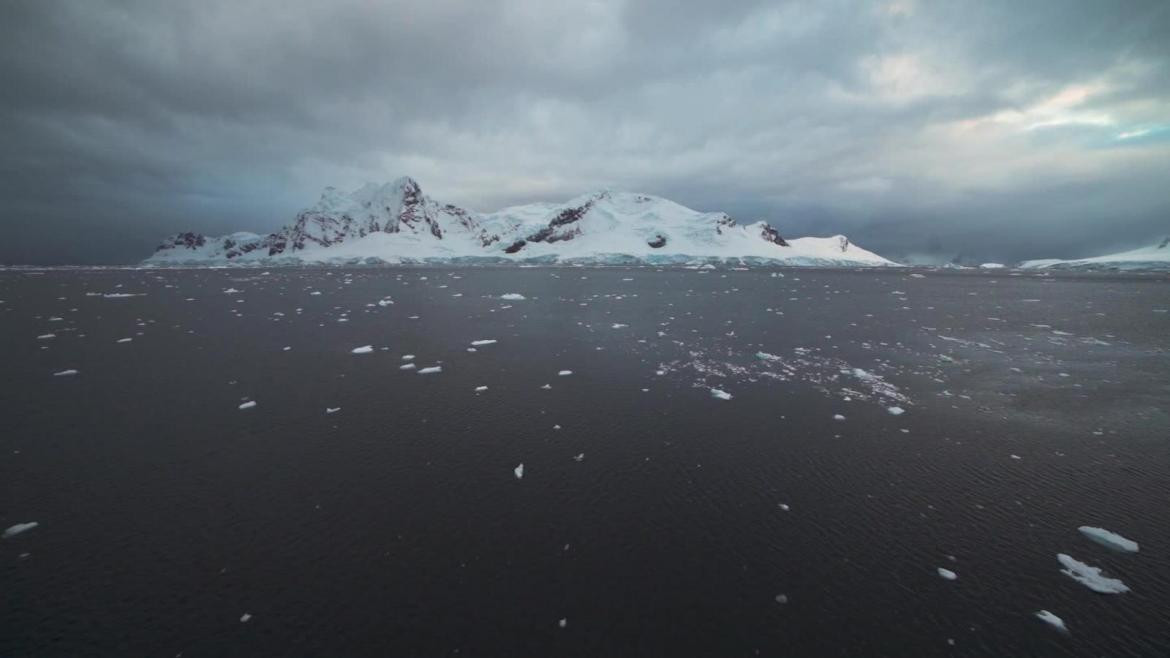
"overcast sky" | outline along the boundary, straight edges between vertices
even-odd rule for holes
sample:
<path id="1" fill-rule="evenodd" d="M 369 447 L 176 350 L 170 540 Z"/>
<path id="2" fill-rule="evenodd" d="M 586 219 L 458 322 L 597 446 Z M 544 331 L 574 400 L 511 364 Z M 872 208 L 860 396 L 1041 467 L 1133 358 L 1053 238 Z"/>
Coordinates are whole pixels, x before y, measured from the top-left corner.
<path id="1" fill-rule="evenodd" d="M 3 0 L 0 11 L 0 262 L 132 263 L 148 255 L 163 236 L 179 231 L 275 230 L 316 199 L 324 185 L 347 187 L 409 175 L 438 200 L 481 211 L 536 200 L 558 201 L 602 187 L 658 194 L 703 211 L 726 210 L 741 221 L 768 219 L 787 236 L 843 233 L 885 256 L 929 254 L 991 260 L 1092 255 L 1147 243 L 1170 233 L 1170 1 L 995 0 L 789 3 L 721 0 L 341 0 L 201 1 Z"/>

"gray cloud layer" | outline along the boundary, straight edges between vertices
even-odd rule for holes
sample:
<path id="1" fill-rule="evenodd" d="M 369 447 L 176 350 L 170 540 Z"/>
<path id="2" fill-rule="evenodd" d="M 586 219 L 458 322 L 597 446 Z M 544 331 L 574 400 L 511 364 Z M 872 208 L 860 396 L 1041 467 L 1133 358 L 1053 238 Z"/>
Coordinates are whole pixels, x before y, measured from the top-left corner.
<path id="1" fill-rule="evenodd" d="M 1170 231 L 1170 8 L 1163 0 L 1122 2 L 1072 1 L 711 2 L 692 0 L 336 0 L 332 2 L 209 0 L 203 2 L 11 0 L 0 9 L 0 223 L 4 228 L 0 262 L 130 262 L 146 255 L 163 235 L 177 231 L 271 230 L 286 222 L 327 184 L 348 186 L 410 174 L 439 199 L 482 210 L 533 200 L 558 200 L 603 186 L 657 193 L 702 210 L 726 210 L 744 220 L 767 218 L 789 235 L 843 233 L 886 255 L 928 254 L 993 259 L 1088 255 L 1152 240 Z"/>

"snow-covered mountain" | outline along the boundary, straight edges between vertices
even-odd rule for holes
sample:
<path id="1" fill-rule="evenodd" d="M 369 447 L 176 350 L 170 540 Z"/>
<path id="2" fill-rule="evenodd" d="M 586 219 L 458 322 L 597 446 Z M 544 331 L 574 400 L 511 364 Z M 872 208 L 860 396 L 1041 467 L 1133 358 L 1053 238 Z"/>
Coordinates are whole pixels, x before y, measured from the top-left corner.
<path id="1" fill-rule="evenodd" d="M 512 207 L 490 213 L 476 213 L 426 197 L 414 180 L 405 177 L 384 185 L 368 184 L 347 194 L 329 186 L 314 206 L 299 213 L 292 224 L 268 236 L 243 232 L 220 237 L 183 233 L 167 238 L 144 265 L 184 265 L 342 263 L 498 262 L 669 263 L 724 261 L 819 266 L 887 266 L 895 263 L 850 243 L 844 236 L 784 240 L 776 229 L 764 222 L 741 225 L 724 213 L 700 213 L 665 199 L 643 194 L 605 191 L 581 196 L 562 204 L 539 203 Z"/>
<path id="2" fill-rule="evenodd" d="M 1163 270 L 1170 269 L 1170 236 L 1157 244 L 1124 252 L 1089 258 L 1073 260 L 1048 259 L 1024 261 L 1019 267 L 1034 269 L 1073 269 L 1096 270 Z"/>

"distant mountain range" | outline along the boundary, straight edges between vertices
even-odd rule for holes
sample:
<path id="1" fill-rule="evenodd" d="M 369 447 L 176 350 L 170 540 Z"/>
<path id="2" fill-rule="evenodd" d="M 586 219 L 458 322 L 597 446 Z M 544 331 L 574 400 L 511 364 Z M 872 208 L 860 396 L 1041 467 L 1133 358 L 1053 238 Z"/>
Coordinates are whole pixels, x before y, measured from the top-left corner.
<path id="1" fill-rule="evenodd" d="M 244 232 L 218 237 L 185 232 L 166 239 L 144 265 L 303 264 L 361 264 L 446 262 L 613 263 L 686 263 L 727 262 L 819 266 L 889 266 L 895 263 L 851 243 L 845 236 L 786 239 L 766 221 L 741 225 L 725 213 L 700 213 L 663 198 L 643 194 L 603 191 L 581 196 L 560 204 L 540 203 L 511 207 L 491 213 L 478 213 L 430 199 L 413 179 L 405 177 L 384 185 L 369 183 L 347 194 L 329 186 L 314 206 L 299 213 L 292 224 L 268 236 Z"/>

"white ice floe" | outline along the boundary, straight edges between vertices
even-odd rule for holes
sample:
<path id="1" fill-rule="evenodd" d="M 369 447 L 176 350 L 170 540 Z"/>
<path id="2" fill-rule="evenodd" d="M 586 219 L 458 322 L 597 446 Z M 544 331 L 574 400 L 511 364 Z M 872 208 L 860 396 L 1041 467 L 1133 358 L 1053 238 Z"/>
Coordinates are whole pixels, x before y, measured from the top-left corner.
<path id="1" fill-rule="evenodd" d="M 569 376 L 573 374 L 573 371 L 569 370 L 562 370 L 557 373 L 558 375 L 563 377 L 565 376 Z"/>
<path id="2" fill-rule="evenodd" d="M 39 340 L 47 340 L 52 339 L 56 337 L 54 333 L 48 333 L 50 334 L 45 334 L 37 336 L 38 341 Z"/>
<path id="3" fill-rule="evenodd" d="M 406 354 L 401 357 L 401 360 L 406 361 L 411 361 L 415 359 L 415 355 L 411 354 Z"/>
<path id="4" fill-rule="evenodd" d="M 433 366 L 431 367 L 426 367 L 422 368 L 417 371 L 419 375 L 426 374 L 434 374 L 442 372 L 442 366 Z"/>
<path id="5" fill-rule="evenodd" d="M 775 596 L 774 599 L 777 603 L 782 604 L 787 604 L 789 600 L 786 594 L 781 593 Z"/>
<path id="6" fill-rule="evenodd" d="M 126 338 L 118 339 L 115 343 L 121 344 L 128 343 L 132 341 L 132 338 L 128 337 Z"/>
<path id="7" fill-rule="evenodd" d="M 37 522 L 28 522 L 24 523 L 19 523 L 9 527 L 3 532 L 2 537 L 4 539 L 8 539 L 19 534 L 23 533 L 38 527 L 39 523 Z"/>
<path id="8" fill-rule="evenodd" d="M 350 351 L 354 354 L 366 354 L 370 353 L 374 351 L 372 345 L 366 345 L 355 348 Z"/>
<path id="9" fill-rule="evenodd" d="M 584 457 L 585 457 L 585 453 L 578 453 L 580 454 L 573 456 L 574 461 L 579 462 L 583 461 Z"/>
<path id="10" fill-rule="evenodd" d="M 244 410 L 253 408 L 257 406 L 257 402 L 253 401 L 248 401 L 239 405 L 238 407 L 240 410 Z"/>
<path id="11" fill-rule="evenodd" d="M 243 292 L 243 291 L 233 288 L 235 287 L 230 287 L 227 289 L 223 290 L 223 293 L 228 294 L 237 294 Z"/>
<path id="12" fill-rule="evenodd" d="M 563 629 L 567 627 L 567 618 L 563 618 L 558 621 L 558 626 Z"/>
<path id="13" fill-rule="evenodd" d="M 1096 592 L 1104 594 L 1114 594 L 1128 592 L 1129 588 L 1121 580 L 1104 576 L 1100 568 L 1090 566 L 1077 560 L 1066 554 L 1061 553 L 1056 556 L 1065 569 L 1060 570 L 1065 574 Z"/>
<path id="14" fill-rule="evenodd" d="M 731 400 L 733 396 L 729 393 L 720 389 L 715 388 L 711 388 L 710 392 L 712 396 L 718 399 L 725 400 Z"/>
<path id="15" fill-rule="evenodd" d="M 937 569 L 938 575 L 944 579 L 952 581 L 957 579 L 957 574 L 950 570 L 941 567 Z"/>
<path id="16" fill-rule="evenodd" d="M 834 414 L 833 419 L 837 421 L 842 421 L 847 420 L 845 416 L 841 414 Z"/>
<path id="17" fill-rule="evenodd" d="M 614 323 L 611 328 L 616 330 L 617 329 L 625 328 L 628 327 L 628 324 L 618 323 Z"/>
<path id="18" fill-rule="evenodd" d="M 517 479 L 522 479 L 524 474 L 524 465 L 525 464 L 521 463 L 514 468 L 514 474 Z"/>
<path id="19" fill-rule="evenodd" d="M 401 370 L 414 370 L 417 366 L 413 363 L 406 363 L 404 364 L 399 366 L 400 371 Z"/>
<path id="20" fill-rule="evenodd" d="M 892 406 L 887 408 L 887 412 L 892 415 L 901 415 L 906 411 L 902 408 L 897 406 Z"/>
<path id="21" fill-rule="evenodd" d="M 1099 527 L 1086 526 L 1082 526 L 1077 529 L 1091 540 L 1103 545 L 1109 548 L 1123 552 L 1134 553 L 1139 552 L 1139 544 L 1118 534 Z"/>
<path id="22" fill-rule="evenodd" d="M 779 503 L 778 506 L 780 510 L 785 511 L 785 512 L 790 511 L 790 507 L 788 504 L 784 503 Z"/>
<path id="23" fill-rule="evenodd" d="M 67 369 L 53 373 L 54 376 L 73 376 L 79 374 L 79 371 L 75 369 Z"/>
<path id="24" fill-rule="evenodd" d="M 471 342 L 471 345 L 476 347 L 481 346 L 496 344 L 498 341 L 494 339 L 481 339 L 479 340 L 475 340 Z"/>
<path id="25" fill-rule="evenodd" d="M 252 617 L 253 616 L 249 613 L 244 613 L 240 618 L 240 623 L 245 623 L 249 621 Z"/>
<path id="26" fill-rule="evenodd" d="M 512 301 L 518 301 L 525 300 L 526 297 L 518 293 L 507 293 L 500 296 L 500 300 L 501 299 Z"/>
<path id="27" fill-rule="evenodd" d="M 488 386 L 478 386 L 475 388 L 475 392 L 480 393 L 480 392 L 484 392 L 488 390 Z"/>
<path id="28" fill-rule="evenodd" d="M 325 412 L 327 415 L 336 413 L 341 410 L 341 407 L 332 408 L 328 407 L 326 407 Z"/>
<path id="29" fill-rule="evenodd" d="M 1034 613 L 1036 617 L 1048 624 L 1065 633 L 1069 632 L 1063 620 L 1056 615 L 1046 610 L 1041 610 L 1035 613 Z"/>

